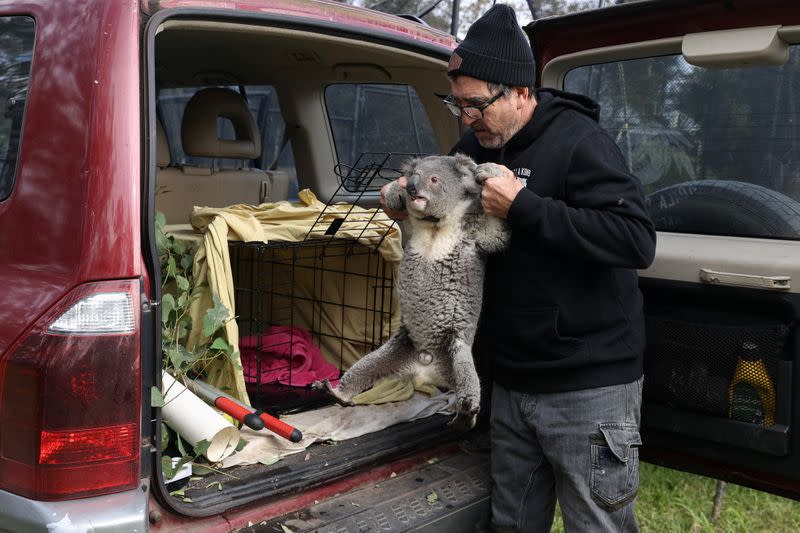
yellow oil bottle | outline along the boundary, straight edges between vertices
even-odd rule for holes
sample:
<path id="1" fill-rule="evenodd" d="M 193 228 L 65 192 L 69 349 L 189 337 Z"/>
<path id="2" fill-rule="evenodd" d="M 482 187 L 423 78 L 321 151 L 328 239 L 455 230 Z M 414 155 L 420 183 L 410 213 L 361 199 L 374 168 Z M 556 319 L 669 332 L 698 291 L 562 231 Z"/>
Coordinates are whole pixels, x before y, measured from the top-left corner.
<path id="1" fill-rule="evenodd" d="M 767 426 L 771 426 L 775 424 L 776 396 L 775 389 L 763 360 L 760 348 L 756 343 L 747 341 L 743 343 L 734 374 L 728 389 L 729 416 L 733 419 Z"/>

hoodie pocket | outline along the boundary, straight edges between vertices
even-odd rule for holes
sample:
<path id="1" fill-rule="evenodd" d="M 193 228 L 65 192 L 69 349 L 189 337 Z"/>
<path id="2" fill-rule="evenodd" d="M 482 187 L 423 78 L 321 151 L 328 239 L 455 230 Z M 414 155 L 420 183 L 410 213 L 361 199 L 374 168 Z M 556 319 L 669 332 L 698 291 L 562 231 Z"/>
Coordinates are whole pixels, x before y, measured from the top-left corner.
<path id="1" fill-rule="evenodd" d="M 600 423 L 599 432 L 591 437 L 591 467 L 590 482 L 592 498 L 603 508 L 609 511 L 615 511 L 630 503 L 637 495 L 639 483 L 639 447 L 642 443 L 639 431 L 636 425 L 619 423 Z"/>
<path id="2" fill-rule="evenodd" d="M 511 360 L 524 362 L 539 361 L 560 361 L 574 357 L 585 351 L 585 343 L 579 339 L 560 335 L 558 329 L 558 309 L 554 307 L 516 310 L 506 315 L 495 317 L 494 328 L 495 333 L 494 337 L 501 351 Z"/>

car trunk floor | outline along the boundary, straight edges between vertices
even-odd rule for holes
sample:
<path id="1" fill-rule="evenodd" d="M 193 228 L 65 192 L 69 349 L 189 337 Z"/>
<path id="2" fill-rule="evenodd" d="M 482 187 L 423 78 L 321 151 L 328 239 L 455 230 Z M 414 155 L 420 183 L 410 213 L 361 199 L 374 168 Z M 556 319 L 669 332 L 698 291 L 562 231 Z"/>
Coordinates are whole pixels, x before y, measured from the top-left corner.
<path id="1" fill-rule="evenodd" d="M 490 493 L 489 458 L 487 451 L 470 452 L 462 451 L 441 459 L 425 462 L 401 474 L 341 494 L 279 517 L 238 530 L 237 533 L 268 533 L 291 531 L 296 533 L 310 531 L 322 533 L 342 533 L 372 531 L 427 531 L 431 532 L 452 531 L 474 531 L 477 524 L 484 522 L 489 515 Z"/>
<path id="2" fill-rule="evenodd" d="M 284 457 L 272 464 L 252 464 L 237 466 L 200 476 L 193 476 L 183 487 L 180 497 L 192 506 L 208 511 L 215 508 L 228 507 L 232 500 L 241 503 L 311 487 L 351 474 L 362 468 L 376 465 L 465 438 L 464 434 L 453 430 L 448 424 L 452 417 L 440 413 L 426 418 L 395 425 L 376 432 L 343 441 L 314 443 L 303 451 Z M 172 492 L 181 487 L 170 484 L 167 488 Z"/>

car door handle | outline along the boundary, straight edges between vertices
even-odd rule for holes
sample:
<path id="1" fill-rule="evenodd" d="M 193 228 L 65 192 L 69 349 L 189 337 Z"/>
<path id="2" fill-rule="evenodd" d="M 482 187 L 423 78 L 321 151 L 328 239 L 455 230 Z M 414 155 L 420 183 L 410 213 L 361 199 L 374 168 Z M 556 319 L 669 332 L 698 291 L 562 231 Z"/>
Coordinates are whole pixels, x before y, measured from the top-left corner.
<path id="1" fill-rule="evenodd" d="M 770 276 L 765 276 L 725 272 L 720 272 L 701 267 L 699 274 L 700 280 L 705 283 L 720 285 L 730 285 L 773 290 L 790 290 L 791 286 L 791 276 L 786 275 Z"/>

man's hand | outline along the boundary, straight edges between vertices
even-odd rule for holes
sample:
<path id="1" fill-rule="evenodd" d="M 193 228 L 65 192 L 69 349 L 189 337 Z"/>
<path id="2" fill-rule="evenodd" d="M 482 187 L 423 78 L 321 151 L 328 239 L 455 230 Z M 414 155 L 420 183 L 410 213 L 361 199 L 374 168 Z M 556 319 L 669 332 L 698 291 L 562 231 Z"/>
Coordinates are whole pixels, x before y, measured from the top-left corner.
<path id="1" fill-rule="evenodd" d="M 511 170 L 504 166 L 500 165 L 495 165 L 502 171 L 501 175 L 487 178 L 484 183 L 481 195 L 482 207 L 486 213 L 503 219 L 507 218 L 507 215 L 511 205 L 516 196 L 524 187 L 523 183 L 518 180 Z"/>
<path id="2" fill-rule="evenodd" d="M 399 187 L 405 189 L 407 185 L 407 177 L 402 176 L 394 182 L 388 183 L 381 188 L 380 195 L 381 195 L 380 202 L 382 208 L 388 217 L 394 220 L 403 220 L 407 218 L 408 214 L 406 210 L 399 211 L 393 210 L 387 207 L 386 202 L 386 196 L 389 192 L 390 187 L 396 184 Z"/>

